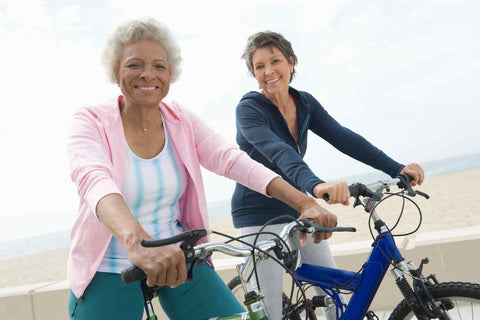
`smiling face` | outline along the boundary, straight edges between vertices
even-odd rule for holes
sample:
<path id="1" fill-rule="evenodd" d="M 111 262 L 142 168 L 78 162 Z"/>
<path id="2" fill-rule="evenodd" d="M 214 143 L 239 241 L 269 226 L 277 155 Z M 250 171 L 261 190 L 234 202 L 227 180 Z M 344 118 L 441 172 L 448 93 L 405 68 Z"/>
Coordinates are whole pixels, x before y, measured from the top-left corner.
<path id="1" fill-rule="evenodd" d="M 157 106 L 164 97 L 168 94 L 171 74 L 166 51 L 160 44 L 152 40 L 141 40 L 124 45 L 122 54 L 119 61 L 117 76 L 117 81 L 125 98 L 128 102 L 133 104 Z"/>
<path id="2" fill-rule="evenodd" d="M 288 60 L 277 47 L 274 46 L 270 47 L 266 47 L 257 49 L 252 56 L 252 61 L 254 76 L 266 95 L 272 95 L 288 92 L 289 83 L 294 66 L 289 59 Z"/>

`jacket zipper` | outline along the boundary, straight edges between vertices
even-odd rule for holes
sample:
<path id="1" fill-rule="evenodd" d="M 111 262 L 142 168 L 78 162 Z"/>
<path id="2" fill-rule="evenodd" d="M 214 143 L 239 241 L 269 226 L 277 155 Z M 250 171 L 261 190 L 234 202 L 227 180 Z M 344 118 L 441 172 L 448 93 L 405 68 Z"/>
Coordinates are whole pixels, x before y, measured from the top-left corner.
<path id="1" fill-rule="evenodd" d="M 310 113 L 309 115 L 308 113 L 305 119 L 299 132 L 299 139 L 298 141 L 300 142 L 307 126 L 310 117 Z M 299 154 L 301 154 L 300 147 L 298 143 L 297 144 L 297 149 Z"/>
<path id="2" fill-rule="evenodd" d="M 279 110 L 278 111 L 280 114 L 286 127 L 287 131 L 288 131 L 291 138 L 295 145 L 296 145 L 298 154 L 300 154 L 300 148 L 298 144 L 295 140 L 288 127 L 288 124 L 286 120 L 283 116 Z M 299 142 L 300 140 L 300 135 L 299 137 Z"/>
<path id="3" fill-rule="evenodd" d="M 272 103 L 276 109 L 280 114 L 287 129 L 291 137 L 297 148 L 298 155 L 299 154 L 301 154 L 300 146 L 299 145 L 295 140 L 288 127 L 288 124 L 286 120 L 283 116 L 278 108 Z M 310 114 L 307 114 L 305 119 L 299 132 L 299 140 L 297 141 L 301 141 L 301 138 L 304 132 L 310 117 Z"/>

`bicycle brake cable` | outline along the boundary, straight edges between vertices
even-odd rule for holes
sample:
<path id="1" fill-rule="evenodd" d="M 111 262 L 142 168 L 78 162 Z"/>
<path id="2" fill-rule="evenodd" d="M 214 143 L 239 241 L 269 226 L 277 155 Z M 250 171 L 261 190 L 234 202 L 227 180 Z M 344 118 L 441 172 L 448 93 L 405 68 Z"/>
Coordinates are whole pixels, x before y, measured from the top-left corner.
<path id="1" fill-rule="evenodd" d="M 270 258 L 278 264 L 289 274 L 293 281 L 294 285 L 298 287 L 304 299 L 306 299 L 306 293 L 302 290 L 300 282 L 296 279 L 292 271 L 278 259 L 269 253 L 263 250 L 258 247 L 255 247 L 251 244 L 239 239 L 242 238 L 258 234 L 256 233 L 242 236 L 238 237 L 234 237 L 212 230 L 212 233 L 220 235 L 230 239 L 230 241 L 228 242 L 235 241 L 250 247 L 264 254 Z M 270 232 L 262 232 L 259 234 L 266 234 L 275 236 L 283 242 L 283 240 L 277 234 Z M 294 286 L 292 286 L 291 299 L 293 294 Z M 254 270 L 256 267 L 254 263 Z M 286 246 L 289 250 L 288 246 Z M 253 251 L 252 254 L 253 256 Z M 254 261 L 255 263 L 255 258 Z"/>
<path id="2" fill-rule="evenodd" d="M 405 206 L 405 201 L 404 192 L 402 189 L 402 191 L 398 193 L 402 198 L 402 207 L 400 211 L 400 213 L 398 217 L 396 222 L 395 223 L 391 229 L 390 227 L 390 231 L 392 231 L 396 228 L 400 221 L 403 215 L 404 210 Z"/>
<path id="3" fill-rule="evenodd" d="M 388 193 L 387 192 L 388 196 L 383 198 L 377 203 L 374 206 L 370 212 L 368 225 L 371 237 L 376 242 L 377 240 L 373 234 L 370 222 L 374 211 L 382 202 L 394 196 L 399 196 L 403 198 L 403 200 L 407 199 L 408 200 L 415 205 L 419 214 L 419 222 L 416 228 L 412 231 L 407 233 L 394 235 L 390 232 L 393 231 L 386 226 L 392 238 L 393 243 L 395 248 L 397 246 L 394 238 L 401 236 L 406 236 L 417 232 L 421 225 L 422 221 L 422 215 L 420 207 L 416 204 L 417 203 L 405 195 L 402 191 L 401 193 Z M 381 253 L 386 259 L 390 261 L 390 259 L 383 251 L 379 245 L 378 248 Z M 396 265 L 392 262 L 389 264 L 396 269 L 398 269 Z M 396 261 L 396 257 L 395 255 L 393 261 Z M 402 205 L 402 213 L 404 207 Z M 396 251 L 395 254 L 396 256 Z"/>
<path id="4" fill-rule="evenodd" d="M 305 300 L 306 300 L 306 295 L 301 285 L 295 277 L 292 271 L 283 263 L 268 253 L 255 246 L 259 236 L 267 234 L 272 235 L 279 239 L 286 248 L 289 255 L 291 255 L 291 251 L 289 247 L 284 240 L 279 237 L 276 233 L 261 231 L 266 227 L 276 221 L 284 219 L 295 221 L 300 225 L 300 224 L 297 220 L 290 216 L 283 215 L 283 216 L 276 217 L 268 221 L 262 227 L 259 232 L 247 235 L 243 235 L 238 237 L 232 237 L 222 233 L 215 231 L 211 232 L 231 239 L 225 243 L 237 241 L 248 246 L 252 247 L 252 255 L 254 258 L 254 251 L 257 250 L 271 258 L 281 266 L 291 276 L 293 284 L 295 284 L 298 288 Z M 245 242 L 239 239 L 246 237 L 252 236 L 256 235 L 253 245 Z M 258 280 L 258 276 L 255 257 L 253 260 L 253 264 L 255 276 L 258 288 L 260 288 L 260 284 Z M 294 287 L 292 284 L 290 296 L 290 304 L 293 297 Z"/>
<path id="5" fill-rule="evenodd" d="M 258 240 L 261 232 L 269 225 L 273 224 L 274 222 L 286 219 L 292 221 L 296 221 L 296 219 L 292 218 L 294 217 L 284 215 L 277 217 L 276 217 L 269 220 L 263 225 L 255 237 L 254 241 L 253 242 L 253 246 L 252 255 L 254 256 L 255 247 Z M 258 288 L 260 288 L 260 284 L 257 270 L 256 261 L 257 260 L 253 259 L 253 263 L 255 278 Z M 289 252 L 290 254 L 290 248 L 289 250 L 288 248 Z M 281 237 L 276 236 L 279 238 Z"/>

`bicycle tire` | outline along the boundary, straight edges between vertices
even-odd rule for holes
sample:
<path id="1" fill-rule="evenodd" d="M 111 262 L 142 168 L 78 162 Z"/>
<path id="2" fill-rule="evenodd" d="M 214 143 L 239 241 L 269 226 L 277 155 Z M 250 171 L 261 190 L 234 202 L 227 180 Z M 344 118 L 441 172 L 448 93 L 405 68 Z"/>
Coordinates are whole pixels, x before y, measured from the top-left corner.
<path id="1" fill-rule="evenodd" d="M 447 313 L 451 320 L 464 319 L 475 319 L 474 316 L 480 315 L 480 285 L 475 283 L 457 282 L 447 282 L 429 287 L 431 295 L 437 300 L 446 299 L 451 300 L 454 304 L 453 309 L 448 310 Z M 410 320 L 417 319 L 408 305 L 406 300 L 402 300 L 393 311 L 388 320 Z"/>
<path id="2" fill-rule="evenodd" d="M 284 292 L 282 295 L 282 315 L 288 314 L 288 318 L 283 318 L 283 320 L 302 320 L 300 314 L 303 309 L 299 311 L 293 306 L 289 303 L 289 299 Z M 245 294 L 241 281 L 239 276 L 237 276 L 228 282 L 227 286 L 243 305 L 243 298 Z M 311 318 L 314 319 L 316 318 Z"/>

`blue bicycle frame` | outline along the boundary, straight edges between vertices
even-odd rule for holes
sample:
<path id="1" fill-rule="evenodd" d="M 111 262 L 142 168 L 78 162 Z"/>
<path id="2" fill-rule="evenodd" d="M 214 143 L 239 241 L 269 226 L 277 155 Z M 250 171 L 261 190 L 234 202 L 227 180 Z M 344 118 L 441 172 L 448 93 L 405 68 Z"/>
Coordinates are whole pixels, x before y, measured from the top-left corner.
<path id="1" fill-rule="evenodd" d="M 395 245 L 393 238 L 385 225 L 380 220 L 376 224 L 375 228 L 379 234 L 376 240 L 372 245 L 373 248 L 369 258 L 363 267 L 363 272 L 361 273 L 306 264 L 304 264 L 295 271 L 295 275 L 299 281 L 315 285 L 321 288 L 331 296 L 335 302 L 337 309 L 337 319 L 359 320 L 363 319 L 386 273 L 392 262 L 395 264 L 404 260 L 401 254 Z M 354 292 L 347 306 L 342 303 L 340 297 L 332 288 L 337 288 L 352 291 Z"/>

